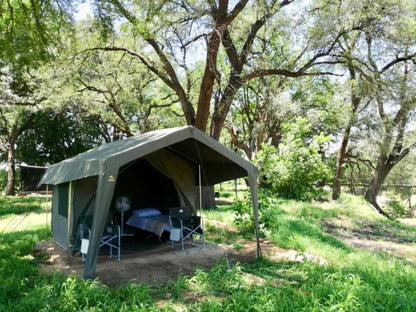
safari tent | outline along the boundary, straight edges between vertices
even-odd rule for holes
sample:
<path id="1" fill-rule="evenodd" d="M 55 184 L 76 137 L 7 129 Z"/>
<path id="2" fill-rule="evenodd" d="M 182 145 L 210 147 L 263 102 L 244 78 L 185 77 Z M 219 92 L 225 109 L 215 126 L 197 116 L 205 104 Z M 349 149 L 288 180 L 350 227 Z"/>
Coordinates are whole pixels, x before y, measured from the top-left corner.
<path id="1" fill-rule="evenodd" d="M 54 239 L 66 250 L 75 245 L 81 219 L 87 215 L 91 216 L 91 231 L 84 269 L 84 278 L 94 278 L 100 242 L 111 209 L 116 198 L 123 196 L 129 197 L 136 207 L 156 207 L 164 213 L 171 207 L 186 206 L 196 212 L 199 207 L 199 185 L 212 185 L 225 181 L 242 177 L 248 177 L 251 194 L 256 230 L 258 234 L 258 214 L 256 169 L 252 164 L 193 126 L 186 126 L 177 128 L 163 129 L 137 135 L 126 139 L 105 144 L 50 166 L 39 183 L 53 185 L 52 216 L 52 227 Z"/>

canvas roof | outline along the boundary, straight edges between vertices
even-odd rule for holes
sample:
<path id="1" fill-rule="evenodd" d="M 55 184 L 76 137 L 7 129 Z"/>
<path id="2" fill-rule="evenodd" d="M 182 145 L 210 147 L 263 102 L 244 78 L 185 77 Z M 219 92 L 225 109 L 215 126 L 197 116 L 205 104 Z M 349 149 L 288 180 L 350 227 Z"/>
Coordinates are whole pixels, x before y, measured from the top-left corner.
<path id="1" fill-rule="evenodd" d="M 80 154 L 49 167 L 46 173 L 41 179 L 40 184 L 58 184 L 104 173 L 106 167 L 118 168 L 136 159 L 143 157 L 163 148 L 168 148 L 182 157 L 196 164 L 201 164 L 203 168 L 203 184 L 212 185 L 224 181 L 244 176 L 256 174 L 256 169 L 252 164 L 193 126 L 163 129 L 141 134 L 122 140 L 108 143 Z"/>

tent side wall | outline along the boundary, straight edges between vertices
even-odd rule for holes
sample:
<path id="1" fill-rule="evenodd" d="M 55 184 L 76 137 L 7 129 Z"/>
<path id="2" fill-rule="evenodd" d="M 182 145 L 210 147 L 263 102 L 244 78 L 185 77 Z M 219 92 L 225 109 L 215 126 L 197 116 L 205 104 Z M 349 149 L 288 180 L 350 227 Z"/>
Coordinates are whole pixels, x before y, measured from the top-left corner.
<path id="1" fill-rule="evenodd" d="M 68 249 L 68 211 L 69 189 L 69 183 L 63 183 L 54 186 L 53 190 L 52 207 L 52 230 L 53 236 L 56 242 L 65 249 Z"/>
<path id="2" fill-rule="evenodd" d="M 84 179 L 55 185 L 53 189 L 52 200 L 52 228 L 53 236 L 57 243 L 65 249 L 68 250 L 68 244 L 73 244 L 78 233 L 79 225 L 83 220 L 82 215 L 93 215 L 93 210 L 94 200 L 97 184 L 97 176 Z M 68 229 L 70 239 L 68 239 Z M 67 208 L 70 203 L 70 209 Z"/>
<path id="3" fill-rule="evenodd" d="M 90 177 L 78 180 L 72 182 L 73 195 L 72 200 L 71 223 L 70 231 L 71 242 L 73 245 L 73 250 L 77 250 L 80 246 L 79 247 L 80 224 L 85 222 L 86 219 L 89 215 L 89 222 L 91 222 L 92 216 L 94 212 L 94 207 L 97 185 L 98 178 L 99 177 L 95 176 Z"/>

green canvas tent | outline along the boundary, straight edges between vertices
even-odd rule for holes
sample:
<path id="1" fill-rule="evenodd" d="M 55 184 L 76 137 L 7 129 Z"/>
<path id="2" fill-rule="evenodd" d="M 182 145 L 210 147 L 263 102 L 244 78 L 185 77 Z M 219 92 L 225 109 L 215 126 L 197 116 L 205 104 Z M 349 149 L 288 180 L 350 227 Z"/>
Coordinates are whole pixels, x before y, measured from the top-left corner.
<path id="1" fill-rule="evenodd" d="M 52 216 L 52 227 L 54 239 L 66 250 L 72 247 L 83 216 L 88 215 L 92 217 L 90 238 L 84 270 L 84 278 L 94 278 L 100 240 L 110 211 L 110 206 L 114 204 L 114 199 L 122 195 L 129 197 L 136 206 L 145 207 L 156 207 L 166 212 L 170 207 L 185 206 L 195 211 L 198 207 L 198 184 L 209 185 L 241 177 L 248 177 L 251 194 L 257 234 L 258 256 L 260 252 L 258 238 L 258 211 L 256 173 L 256 168 L 250 163 L 218 142 L 192 126 L 164 129 L 141 134 L 119 141 L 108 143 L 80 154 L 49 167 L 39 183 L 53 185 Z"/>

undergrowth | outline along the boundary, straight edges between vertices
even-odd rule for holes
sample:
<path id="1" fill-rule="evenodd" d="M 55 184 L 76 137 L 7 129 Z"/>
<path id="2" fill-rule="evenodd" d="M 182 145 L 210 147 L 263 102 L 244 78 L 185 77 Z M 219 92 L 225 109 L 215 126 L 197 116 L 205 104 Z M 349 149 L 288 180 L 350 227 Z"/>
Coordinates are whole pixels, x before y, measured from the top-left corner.
<path id="1" fill-rule="evenodd" d="M 238 264 L 220 263 L 208 271 L 197 267 L 191 276 L 181 276 L 162 285 L 141 284 L 131 283 L 114 287 L 105 286 L 99 280 L 85 281 L 78 277 L 40 273 L 36 265 L 44 259 L 42 255 L 34 256 L 32 250 L 35 241 L 52 238 L 40 227 L 29 227 L 13 233 L 0 233 L 0 311 L 233 311 L 416 311 L 416 269 L 415 264 L 386 253 L 357 250 L 323 231 L 320 222 L 334 218 L 348 218 L 353 223 L 366 221 L 374 225 L 388 224 L 383 230 L 396 231 L 413 242 L 414 228 L 403 226 L 393 222 L 386 223 L 376 216 L 364 218 L 356 210 L 356 199 L 346 199 L 355 202 L 353 205 L 341 201 L 323 205 L 280 200 L 269 196 L 269 207 L 262 206 L 263 235 L 279 246 L 316 254 L 328 260 L 327 265 L 321 265 L 312 261 L 295 262 L 261 259 L 249 264 Z M 234 218 L 234 206 L 207 213 L 207 220 L 215 216 L 225 223 Z M 229 230 L 227 240 L 233 241 L 233 232 Z M 235 233 L 234 239 L 235 243 L 243 236 Z M 212 228 L 207 234 L 210 239 Z"/>

